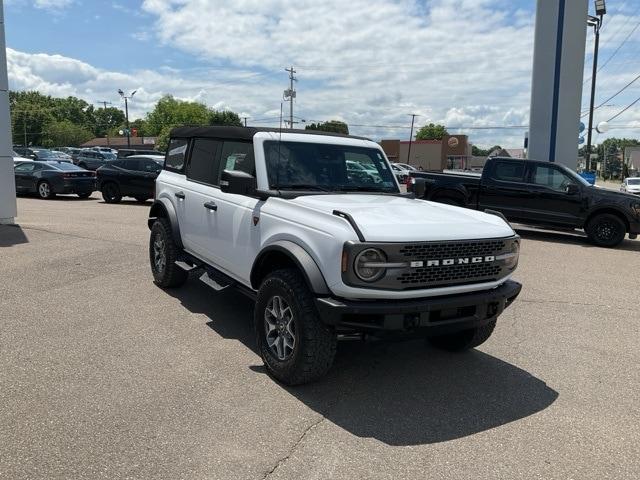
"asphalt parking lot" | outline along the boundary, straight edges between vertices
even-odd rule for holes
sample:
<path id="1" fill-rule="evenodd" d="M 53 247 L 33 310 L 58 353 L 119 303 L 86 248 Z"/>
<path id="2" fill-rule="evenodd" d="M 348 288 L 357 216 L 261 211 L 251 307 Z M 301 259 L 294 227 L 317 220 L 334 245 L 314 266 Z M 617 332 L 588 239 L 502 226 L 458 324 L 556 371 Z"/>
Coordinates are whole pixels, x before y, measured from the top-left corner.
<path id="1" fill-rule="evenodd" d="M 213 479 L 427 478 L 432 479 L 635 479 L 640 475 L 639 326 L 640 241 L 627 240 L 614 251 L 591 247 L 581 236 L 522 229 L 523 245 L 517 279 L 525 285 L 521 297 L 500 319 L 493 337 L 476 351 L 455 355 L 428 349 L 419 341 L 400 343 L 341 341 L 334 369 L 323 381 L 302 387 L 286 388 L 269 379 L 254 348 L 250 324 L 252 304 L 236 292 L 215 293 L 194 279 L 178 290 L 164 291 L 153 285 L 148 267 L 146 218 L 150 204 L 106 205 L 96 192 L 89 201 L 67 196 L 53 201 L 19 198 L 19 227 L 0 228 L 0 479 L 118 479 L 122 478 Z"/>

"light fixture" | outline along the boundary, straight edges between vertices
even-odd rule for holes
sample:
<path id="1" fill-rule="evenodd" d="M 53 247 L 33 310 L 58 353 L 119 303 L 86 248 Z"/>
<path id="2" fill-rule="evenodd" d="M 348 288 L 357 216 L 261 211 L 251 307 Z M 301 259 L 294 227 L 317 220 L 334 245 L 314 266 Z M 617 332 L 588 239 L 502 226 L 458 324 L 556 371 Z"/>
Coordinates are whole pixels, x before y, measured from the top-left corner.
<path id="1" fill-rule="evenodd" d="M 606 9 L 605 0 L 595 0 L 595 13 L 600 16 L 606 14 Z"/>

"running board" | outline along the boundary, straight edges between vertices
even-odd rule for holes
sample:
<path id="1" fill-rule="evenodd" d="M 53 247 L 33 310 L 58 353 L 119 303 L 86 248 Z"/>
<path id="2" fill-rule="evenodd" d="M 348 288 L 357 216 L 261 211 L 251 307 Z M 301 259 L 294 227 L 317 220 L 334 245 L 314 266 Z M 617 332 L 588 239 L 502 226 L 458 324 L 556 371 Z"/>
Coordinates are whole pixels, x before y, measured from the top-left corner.
<path id="1" fill-rule="evenodd" d="M 190 265 L 187 263 L 183 261 L 174 261 L 175 265 L 187 272 L 197 268 L 197 266 L 195 265 Z"/>
<path id="2" fill-rule="evenodd" d="M 215 279 L 210 276 L 208 272 L 204 272 L 199 278 L 205 284 L 217 291 L 221 291 L 233 285 L 233 282 L 225 282 L 220 279 Z"/>

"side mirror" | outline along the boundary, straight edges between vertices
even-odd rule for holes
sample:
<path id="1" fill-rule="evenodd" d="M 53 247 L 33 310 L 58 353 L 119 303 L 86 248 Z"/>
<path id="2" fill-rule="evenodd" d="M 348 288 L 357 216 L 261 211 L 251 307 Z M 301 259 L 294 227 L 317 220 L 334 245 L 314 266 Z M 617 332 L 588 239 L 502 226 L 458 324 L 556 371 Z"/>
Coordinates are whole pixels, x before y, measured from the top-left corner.
<path id="1" fill-rule="evenodd" d="M 221 175 L 220 184 L 220 188 L 223 193 L 229 193 L 249 196 L 254 195 L 256 188 L 256 180 L 254 176 L 242 171 L 234 170 L 224 170 Z"/>
<path id="2" fill-rule="evenodd" d="M 426 189 L 426 182 L 424 178 L 413 178 L 414 181 L 412 190 L 416 198 L 421 199 L 423 199 L 425 195 Z"/>
<path id="3" fill-rule="evenodd" d="M 577 185 L 573 184 L 569 184 L 566 189 L 566 193 L 570 195 L 575 195 L 575 194 L 579 193 L 579 188 Z"/>

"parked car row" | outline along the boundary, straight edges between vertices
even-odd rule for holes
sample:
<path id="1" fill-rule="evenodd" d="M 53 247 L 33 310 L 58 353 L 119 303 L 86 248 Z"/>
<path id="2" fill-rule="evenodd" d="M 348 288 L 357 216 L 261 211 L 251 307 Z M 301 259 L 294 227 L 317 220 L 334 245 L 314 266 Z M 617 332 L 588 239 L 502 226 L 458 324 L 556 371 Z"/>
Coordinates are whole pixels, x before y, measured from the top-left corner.
<path id="1" fill-rule="evenodd" d="M 154 196 L 155 179 L 162 168 L 164 157 L 156 155 L 136 155 L 121 159 L 116 159 L 98 167 L 95 171 L 67 162 L 58 160 L 48 161 L 14 158 L 14 170 L 17 194 L 36 194 L 43 199 L 51 199 L 57 194 L 76 194 L 81 198 L 87 198 L 95 191 L 100 191 L 106 203 L 119 203 L 124 196 L 132 197 L 141 203 Z"/>

